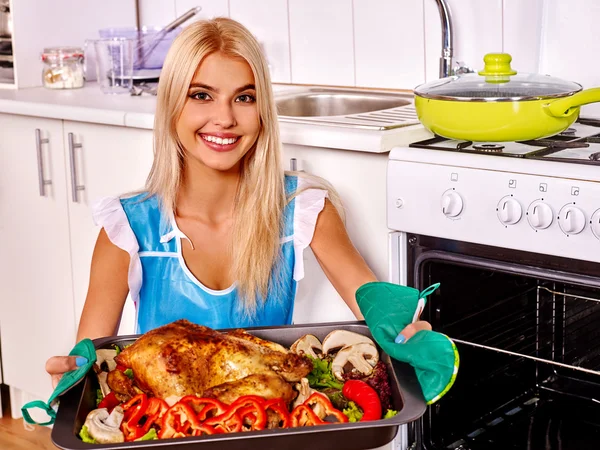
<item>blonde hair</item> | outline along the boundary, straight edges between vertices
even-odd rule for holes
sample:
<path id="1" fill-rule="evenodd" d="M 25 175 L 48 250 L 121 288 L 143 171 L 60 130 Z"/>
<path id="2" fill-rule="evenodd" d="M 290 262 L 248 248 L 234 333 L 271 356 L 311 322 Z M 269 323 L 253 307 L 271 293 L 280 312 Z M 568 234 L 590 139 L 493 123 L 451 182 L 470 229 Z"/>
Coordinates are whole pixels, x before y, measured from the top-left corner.
<path id="1" fill-rule="evenodd" d="M 254 315 L 258 300 L 266 298 L 271 283 L 281 281 L 271 276 L 278 273 L 277 266 L 280 262 L 280 243 L 284 209 L 286 202 L 278 123 L 268 67 L 259 45 L 253 35 L 242 24 L 227 18 L 198 21 L 185 28 L 172 44 L 162 69 L 158 87 L 154 131 L 154 161 L 146 185 L 148 195 L 157 195 L 165 214 L 173 214 L 176 209 L 177 196 L 182 179 L 182 169 L 185 163 L 183 147 L 176 133 L 176 125 L 187 99 L 188 88 L 198 67 L 205 57 L 217 51 L 231 57 L 241 57 L 249 64 L 255 79 L 257 108 L 261 127 L 254 149 L 248 152 L 241 161 L 240 180 L 234 208 L 232 271 L 242 303 L 239 307 L 249 316 Z M 332 189 L 329 197 L 338 206 L 337 196 Z"/>

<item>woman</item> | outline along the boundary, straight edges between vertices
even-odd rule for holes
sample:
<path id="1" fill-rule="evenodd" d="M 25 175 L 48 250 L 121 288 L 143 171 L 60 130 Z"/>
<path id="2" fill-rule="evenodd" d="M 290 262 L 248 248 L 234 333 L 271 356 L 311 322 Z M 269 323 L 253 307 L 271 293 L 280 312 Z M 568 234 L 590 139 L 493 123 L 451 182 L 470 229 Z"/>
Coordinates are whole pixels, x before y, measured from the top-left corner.
<path id="1" fill-rule="evenodd" d="M 309 245 L 330 281 L 358 319 L 362 318 L 354 294 L 361 285 L 377 279 L 352 244 L 346 232 L 337 195 L 324 181 L 298 173 L 284 175 L 276 112 L 267 65 L 256 40 L 241 24 L 229 19 L 220 18 L 195 23 L 186 28 L 173 43 L 162 70 L 158 90 L 154 132 L 155 158 L 144 192 L 129 198 L 103 200 L 94 212 L 97 223 L 102 226 L 93 256 L 89 289 L 76 340 L 115 335 L 126 297 L 130 291 L 137 308 L 137 326 L 140 333 L 181 318 L 215 328 L 279 325 L 291 324 L 296 284 L 303 276 L 302 252 Z M 46 368 L 56 382 L 64 372 L 78 367 L 76 357 L 54 357 L 49 360 Z M 431 328 L 426 322 L 416 322 L 402 332 L 407 340 L 418 330 Z"/>

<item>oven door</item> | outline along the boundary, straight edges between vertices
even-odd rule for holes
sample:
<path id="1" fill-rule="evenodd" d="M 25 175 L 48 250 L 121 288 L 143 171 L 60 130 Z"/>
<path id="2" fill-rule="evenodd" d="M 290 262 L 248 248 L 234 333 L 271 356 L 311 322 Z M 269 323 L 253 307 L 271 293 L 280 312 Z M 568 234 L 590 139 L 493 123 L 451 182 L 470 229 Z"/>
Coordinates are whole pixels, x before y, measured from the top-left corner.
<path id="1" fill-rule="evenodd" d="M 398 241 L 405 250 L 406 276 L 409 285 L 421 290 L 436 282 L 441 283 L 440 288 L 430 296 L 423 318 L 431 322 L 434 330 L 447 334 L 457 344 L 461 361 L 456 383 L 446 396 L 429 408 L 419 423 L 412 424 L 409 437 L 418 449 L 527 449 L 531 450 L 562 449 L 598 449 L 600 439 L 600 264 L 596 264 L 422 236 L 407 234 Z"/>

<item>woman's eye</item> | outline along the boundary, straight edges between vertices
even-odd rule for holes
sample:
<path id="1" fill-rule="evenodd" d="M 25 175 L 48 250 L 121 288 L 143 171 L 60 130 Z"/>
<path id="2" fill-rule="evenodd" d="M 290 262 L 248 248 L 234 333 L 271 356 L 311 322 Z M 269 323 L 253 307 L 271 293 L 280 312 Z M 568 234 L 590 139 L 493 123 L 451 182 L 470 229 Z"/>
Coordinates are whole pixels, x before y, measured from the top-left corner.
<path id="1" fill-rule="evenodd" d="M 198 93 L 191 94 L 190 97 L 194 99 L 199 100 L 205 101 L 210 99 L 210 95 L 208 93 L 204 92 L 196 92 Z"/>
<path id="2" fill-rule="evenodd" d="M 240 96 L 239 96 L 236 101 L 244 103 L 252 103 L 256 101 L 255 97 L 249 94 L 244 94 Z"/>

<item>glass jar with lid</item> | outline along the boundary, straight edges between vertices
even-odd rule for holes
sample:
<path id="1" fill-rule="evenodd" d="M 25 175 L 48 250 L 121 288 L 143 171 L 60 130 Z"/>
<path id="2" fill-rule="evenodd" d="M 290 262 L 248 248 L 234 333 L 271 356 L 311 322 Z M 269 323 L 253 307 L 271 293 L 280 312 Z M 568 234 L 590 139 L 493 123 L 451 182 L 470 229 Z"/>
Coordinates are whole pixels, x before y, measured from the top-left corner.
<path id="1" fill-rule="evenodd" d="M 50 89 L 69 89 L 80 88 L 84 86 L 84 50 L 78 47 L 53 47 L 44 49 L 41 58 L 44 65 L 42 73 L 43 86 Z"/>

